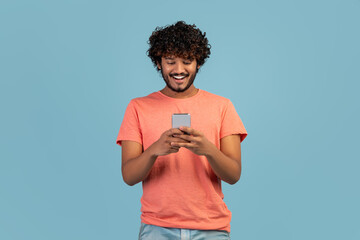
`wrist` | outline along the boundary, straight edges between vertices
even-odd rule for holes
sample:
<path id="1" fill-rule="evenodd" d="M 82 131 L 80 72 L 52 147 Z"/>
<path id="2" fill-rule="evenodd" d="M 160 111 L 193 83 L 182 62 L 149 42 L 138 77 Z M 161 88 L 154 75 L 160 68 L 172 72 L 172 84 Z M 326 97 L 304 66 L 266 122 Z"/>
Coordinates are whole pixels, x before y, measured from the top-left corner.
<path id="1" fill-rule="evenodd" d="M 219 152 L 219 149 L 213 144 L 209 142 L 209 147 L 208 147 L 206 152 L 205 152 L 204 156 L 209 159 L 210 158 L 214 158 L 218 150 Z"/>
<path id="2" fill-rule="evenodd" d="M 156 146 L 157 142 L 155 142 L 146 149 L 148 150 L 146 150 L 151 158 L 155 158 L 156 159 L 159 155 L 156 150 L 157 149 Z"/>

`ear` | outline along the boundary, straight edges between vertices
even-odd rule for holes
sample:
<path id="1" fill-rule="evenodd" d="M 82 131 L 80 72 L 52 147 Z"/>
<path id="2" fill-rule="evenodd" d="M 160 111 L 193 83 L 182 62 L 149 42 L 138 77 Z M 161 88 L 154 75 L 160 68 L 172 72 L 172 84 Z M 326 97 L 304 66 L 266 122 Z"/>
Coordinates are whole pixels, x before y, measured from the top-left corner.
<path id="1" fill-rule="evenodd" d="M 198 73 L 199 69 L 200 69 L 201 65 L 198 65 L 197 63 L 196 69 L 196 73 Z"/>
<path id="2" fill-rule="evenodd" d="M 159 71 L 160 69 L 161 71 L 161 65 L 158 61 L 156 64 Z"/>

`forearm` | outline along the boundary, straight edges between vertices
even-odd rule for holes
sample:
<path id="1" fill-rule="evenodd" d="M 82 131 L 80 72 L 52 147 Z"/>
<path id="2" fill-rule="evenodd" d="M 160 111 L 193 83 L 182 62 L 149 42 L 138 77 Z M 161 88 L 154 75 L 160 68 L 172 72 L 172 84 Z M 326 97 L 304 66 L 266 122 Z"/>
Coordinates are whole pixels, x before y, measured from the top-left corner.
<path id="1" fill-rule="evenodd" d="M 241 171 L 241 164 L 235 160 L 227 156 L 222 152 L 214 145 L 212 145 L 208 150 L 206 154 L 205 155 L 215 174 L 222 180 L 230 184 L 234 184 L 240 179 Z"/>
<path id="2" fill-rule="evenodd" d="M 178 129 L 173 128 L 166 131 L 162 134 L 158 140 L 152 144 L 144 151 L 142 151 L 142 145 L 133 141 L 123 141 L 122 160 L 122 172 L 124 181 L 129 185 L 133 185 L 145 179 L 149 173 L 155 162 L 158 156 L 162 156 L 178 152 L 180 147 L 175 147 L 170 144 L 176 142 L 184 143 L 184 141 L 173 137 L 173 135 L 183 133 Z"/>
<path id="3" fill-rule="evenodd" d="M 146 178 L 155 162 L 157 158 L 157 157 L 153 152 L 151 146 L 149 148 L 145 150 L 142 154 L 135 158 L 127 160 L 122 166 L 122 172 L 123 178 L 126 183 L 131 186 L 137 184 L 137 183 L 142 181 Z"/>

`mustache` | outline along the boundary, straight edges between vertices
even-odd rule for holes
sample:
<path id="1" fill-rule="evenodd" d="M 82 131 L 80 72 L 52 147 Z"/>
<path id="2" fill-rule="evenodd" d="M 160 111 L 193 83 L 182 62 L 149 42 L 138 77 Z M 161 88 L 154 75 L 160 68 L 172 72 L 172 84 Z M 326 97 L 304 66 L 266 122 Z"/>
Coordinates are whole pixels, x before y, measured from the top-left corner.
<path id="1" fill-rule="evenodd" d="M 174 74 L 169 74 L 170 77 L 178 76 L 182 76 L 186 77 L 190 75 L 189 74 L 183 73 L 177 74 L 179 73 L 172 73 Z"/>

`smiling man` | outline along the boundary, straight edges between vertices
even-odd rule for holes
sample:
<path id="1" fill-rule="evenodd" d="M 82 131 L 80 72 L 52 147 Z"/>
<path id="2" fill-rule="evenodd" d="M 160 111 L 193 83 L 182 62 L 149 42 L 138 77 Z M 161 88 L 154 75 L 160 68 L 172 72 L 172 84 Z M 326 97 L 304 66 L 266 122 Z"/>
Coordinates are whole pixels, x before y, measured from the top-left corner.
<path id="1" fill-rule="evenodd" d="M 233 185 L 239 180 L 241 172 L 241 142 L 246 138 L 247 134 L 242 122 L 230 100 L 194 87 L 194 81 L 199 70 L 210 54 L 210 46 L 206 37 L 195 25 L 189 25 L 181 21 L 172 25 L 161 28 L 157 27 L 150 37 L 148 54 L 158 71 L 160 71 L 166 85 L 162 90 L 131 100 L 126 110 L 116 142 L 122 146 L 122 174 L 124 180 L 129 186 L 142 182 L 143 190 L 143 195 L 141 199 L 141 225 L 139 238 L 144 240 L 153 239 L 159 240 L 166 239 L 230 239 L 230 228 L 231 214 L 223 200 L 224 196 L 221 187 L 222 180 Z M 191 115 L 191 127 L 172 128 L 171 121 L 173 113 L 186 113 Z"/>

